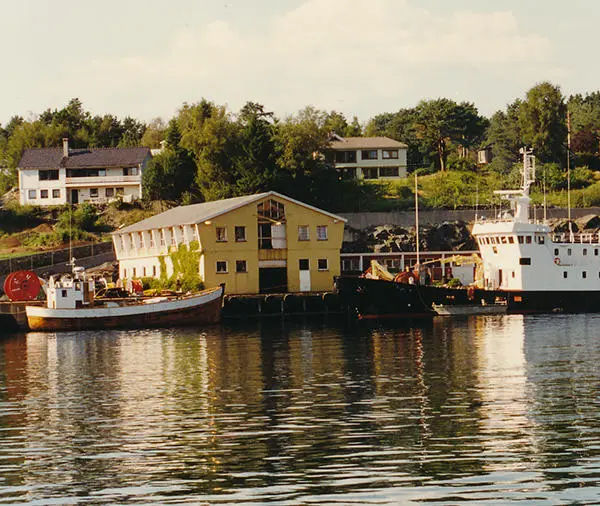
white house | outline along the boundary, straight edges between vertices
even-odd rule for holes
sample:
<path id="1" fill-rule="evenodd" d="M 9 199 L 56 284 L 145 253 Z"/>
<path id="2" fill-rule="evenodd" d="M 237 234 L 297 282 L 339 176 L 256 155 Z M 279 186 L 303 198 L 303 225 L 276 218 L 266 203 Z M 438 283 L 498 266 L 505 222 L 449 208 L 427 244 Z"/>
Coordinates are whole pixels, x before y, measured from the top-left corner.
<path id="1" fill-rule="evenodd" d="M 26 149 L 18 165 L 20 203 L 44 206 L 69 203 L 76 204 L 84 202 L 101 203 L 120 198 L 127 202 L 142 198 L 142 173 L 151 157 L 150 149 L 144 147 L 124 148 L 101 148 L 69 149 L 68 139 L 63 139 L 63 148 L 40 148 Z"/>
<path id="2" fill-rule="evenodd" d="M 406 177 L 407 173 L 407 154 L 408 146 L 401 142 L 385 137 L 351 137 L 343 138 L 335 134 L 330 143 L 327 158 L 341 174 L 343 178 L 372 180 L 381 179 L 396 179 Z"/>

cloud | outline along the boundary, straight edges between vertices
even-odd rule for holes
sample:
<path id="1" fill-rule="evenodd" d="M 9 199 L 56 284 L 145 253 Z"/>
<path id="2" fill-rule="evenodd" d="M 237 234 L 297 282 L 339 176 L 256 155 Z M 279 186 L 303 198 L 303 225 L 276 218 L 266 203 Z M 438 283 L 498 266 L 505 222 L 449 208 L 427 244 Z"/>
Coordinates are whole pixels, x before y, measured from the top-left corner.
<path id="1" fill-rule="evenodd" d="M 179 100 L 195 101 L 205 97 L 238 109 L 246 100 L 259 100 L 279 114 L 293 112 L 310 103 L 323 108 L 371 114 L 369 104 L 382 104 L 403 97 L 425 98 L 422 93 L 438 92 L 439 96 L 452 96 L 456 89 L 444 91 L 442 76 L 459 74 L 463 69 L 476 73 L 516 72 L 520 66 L 551 67 L 552 47 L 549 40 L 520 26 L 512 12 L 456 12 L 449 17 L 417 7 L 413 0 L 307 0 L 295 9 L 261 23 L 252 30 L 239 28 L 223 20 L 213 21 L 196 29 L 188 28 L 172 35 L 170 45 L 162 54 L 129 56 L 115 60 L 96 61 L 66 69 L 65 83 L 77 91 L 76 96 L 85 96 L 88 91 L 100 100 L 115 99 L 121 92 L 130 99 L 134 88 L 141 107 L 146 88 L 152 87 L 162 94 L 153 98 L 163 105 L 154 109 L 165 110 L 164 104 Z M 394 110 L 396 105 L 390 104 L 386 110 Z"/>

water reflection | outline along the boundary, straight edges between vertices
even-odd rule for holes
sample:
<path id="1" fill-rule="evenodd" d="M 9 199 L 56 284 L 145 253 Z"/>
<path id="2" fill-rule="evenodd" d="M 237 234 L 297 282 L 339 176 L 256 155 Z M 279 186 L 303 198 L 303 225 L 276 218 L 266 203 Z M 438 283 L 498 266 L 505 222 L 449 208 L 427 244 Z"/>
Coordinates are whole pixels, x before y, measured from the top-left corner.
<path id="1" fill-rule="evenodd" d="M 0 503 L 46 503 L 183 502 L 219 504 L 252 502 L 397 504 L 413 501 L 550 501 L 574 497 L 585 502 L 597 497 L 599 426 L 597 403 L 599 344 L 595 338 L 596 316 L 490 316 L 459 319 L 437 319 L 427 325 L 373 328 L 349 327 L 332 322 L 310 323 L 270 322 L 200 329 L 42 334 L 8 337 L 0 341 Z"/>

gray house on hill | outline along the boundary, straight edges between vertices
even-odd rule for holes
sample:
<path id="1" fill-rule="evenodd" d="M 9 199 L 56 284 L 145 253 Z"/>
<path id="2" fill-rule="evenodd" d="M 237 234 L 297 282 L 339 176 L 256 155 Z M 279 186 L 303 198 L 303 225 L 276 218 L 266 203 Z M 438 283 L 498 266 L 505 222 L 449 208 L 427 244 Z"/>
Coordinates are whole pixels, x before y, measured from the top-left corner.
<path id="1" fill-rule="evenodd" d="M 69 149 L 68 139 L 63 139 L 63 148 L 42 148 L 26 149 L 17 167 L 19 180 L 19 200 L 22 205 L 27 204 L 45 206 L 69 203 L 76 204 L 85 202 L 102 203 L 117 199 L 128 201 L 138 200 L 142 195 L 142 173 L 152 156 L 149 148 L 142 147 L 126 148 L 105 148 Z"/>

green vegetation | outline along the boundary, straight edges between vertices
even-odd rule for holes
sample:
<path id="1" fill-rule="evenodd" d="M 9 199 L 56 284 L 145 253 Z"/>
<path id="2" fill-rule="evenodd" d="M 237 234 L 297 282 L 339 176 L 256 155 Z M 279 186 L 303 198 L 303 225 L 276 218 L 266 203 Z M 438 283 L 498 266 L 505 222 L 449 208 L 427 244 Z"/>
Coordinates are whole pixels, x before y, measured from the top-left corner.
<path id="1" fill-rule="evenodd" d="M 112 115 L 96 116 L 84 110 L 80 101 L 74 97 L 63 109 L 46 110 L 27 121 L 17 115 L 0 128 L 0 193 L 16 183 L 16 167 L 25 148 L 60 146 L 62 137 L 69 137 L 72 147 L 144 146 L 165 149 L 152 160 L 142 176 L 146 209 L 129 208 L 132 217 L 139 218 L 158 201 L 187 204 L 273 190 L 333 212 L 374 211 L 404 209 L 412 206 L 413 189 L 410 181 L 380 182 L 344 181 L 334 168 L 327 148 L 333 132 L 343 136 L 386 136 L 408 144 L 408 172 L 422 176 L 419 192 L 424 206 L 455 208 L 474 205 L 475 195 L 479 195 L 479 203 L 486 202 L 494 189 L 518 186 L 519 149 L 524 145 L 532 148 L 537 159 L 539 188 L 535 192 L 541 191 L 543 174 L 548 202 L 558 202 L 567 185 L 565 174 L 567 162 L 567 110 L 570 118 L 571 136 L 570 162 L 574 205 L 596 202 L 596 185 L 600 168 L 600 92 L 564 97 L 559 86 L 543 81 L 488 118 L 480 115 L 475 104 L 442 98 L 421 101 L 415 106 L 377 115 L 362 125 L 355 116 L 350 122 L 338 111 L 322 111 L 309 106 L 285 118 L 278 118 L 262 104 L 248 101 L 237 113 L 205 99 L 195 103 L 184 103 L 174 116 L 167 121 L 156 119 L 147 124 L 128 118 L 120 119 Z M 1 232 L 10 233 L 29 225 L 36 226 L 36 210 L 4 210 L 0 216 Z M 476 153 L 484 147 L 493 155 L 490 165 L 478 165 Z M 102 222 L 93 225 L 79 223 L 80 237 L 100 231 Z M 53 241 L 52 237 L 39 237 L 40 245 Z M 64 223 L 56 227 L 57 235 L 64 231 Z"/>

